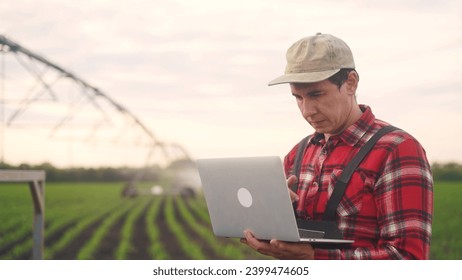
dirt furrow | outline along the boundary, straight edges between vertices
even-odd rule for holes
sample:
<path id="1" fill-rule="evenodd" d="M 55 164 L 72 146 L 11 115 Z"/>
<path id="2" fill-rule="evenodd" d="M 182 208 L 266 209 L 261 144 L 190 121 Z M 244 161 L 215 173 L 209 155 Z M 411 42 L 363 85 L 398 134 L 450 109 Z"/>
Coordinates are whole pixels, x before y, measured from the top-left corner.
<path id="1" fill-rule="evenodd" d="M 195 232 L 182 217 L 178 209 L 176 204 L 174 204 L 174 214 L 177 219 L 177 222 L 183 226 L 183 228 L 189 237 L 191 242 L 197 244 L 201 247 L 204 254 L 207 258 L 208 259 L 223 259 L 221 256 L 217 255 L 213 249 L 211 247 L 209 243 L 210 241 L 204 239 Z M 186 206 L 191 213 L 192 211 L 187 204 L 186 205 Z M 183 198 L 180 202 L 181 203 L 186 203 L 184 200 Z"/>
<path id="2" fill-rule="evenodd" d="M 115 251 L 116 251 L 120 241 L 121 231 L 123 225 L 125 221 L 127 215 L 126 213 L 120 217 L 111 227 L 108 232 L 102 240 L 97 249 L 93 257 L 98 260 L 115 260 Z"/>
<path id="3" fill-rule="evenodd" d="M 148 253 L 148 248 L 150 244 L 150 240 L 147 234 L 145 219 L 146 221 L 146 213 L 150 205 L 149 203 L 135 222 L 133 230 L 133 237 L 132 242 L 134 250 L 129 253 L 128 259 L 137 260 L 147 260 L 151 259 Z"/>
<path id="4" fill-rule="evenodd" d="M 19 237 L 15 240 L 10 243 L 7 244 L 0 248 L 0 256 L 7 253 L 16 246 L 32 238 L 32 232 L 26 232 L 24 235 Z M 31 253 L 30 256 L 22 256 L 19 258 L 17 259 L 30 259 Z"/>
<path id="5" fill-rule="evenodd" d="M 93 223 L 82 231 L 81 231 L 79 235 L 70 242 L 66 247 L 59 251 L 54 254 L 53 259 L 58 260 L 75 260 L 79 251 L 84 245 L 92 236 L 95 231 L 106 217 L 106 216 Z"/>
<path id="6" fill-rule="evenodd" d="M 170 230 L 166 222 L 165 215 L 165 200 L 161 204 L 159 213 L 157 217 L 156 223 L 159 229 L 160 234 L 159 238 L 164 247 L 173 260 L 184 260 L 189 258 L 183 251 L 174 235 Z"/>

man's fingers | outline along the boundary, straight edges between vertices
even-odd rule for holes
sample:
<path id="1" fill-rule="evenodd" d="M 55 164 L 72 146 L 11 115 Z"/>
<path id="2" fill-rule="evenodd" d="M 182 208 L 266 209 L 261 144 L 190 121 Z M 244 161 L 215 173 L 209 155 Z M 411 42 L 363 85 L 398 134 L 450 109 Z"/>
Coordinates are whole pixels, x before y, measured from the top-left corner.
<path id="1" fill-rule="evenodd" d="M 298 183 L 296 182 L 298 181 L 296 176 L 294 175 L 290 175 L 287 179 L 287 184 L 289 188 L 289 192 L 290 196 L 292 202 L 295 202 L 299 200 L 299 199 L 298 195 L 294 192 L 292 190 L 292 186 L 293 186 Z"/>
<path id="2" fill-rule="evenodd" d="M 287 184 L 289 187 L 290 189 L 293 185 L 297 184 L 297 180 L 298 181 L 296 176 L 294 175 L 290 175 L 287 179 Z"/>
<path id="3" fill-rule="evenodd" d="M 245 241 L 243 240 L 241 241 L 257 251 L 262 254 L 269 255 L 271 256 L 271 250 L 269 250 L 270 247 L 269 242 L 262 241 L 255 238 L 252 233 L 248 230 L 244 230 Z"/>
<path id="4" fill-rule="evenodd" d="M 254 248 L 258 246 L 260 242 L 259 240 L 254 237 L 252 233 L 248 230 L 245 230 L 244 233 L 245 238 L 246 242 L 245 243 L 250 246 Z"/>
<path id="5" fill-rule="evenodd" d="M 295 202 L 297 202 L 299 200 L 299 196 L 291 190 L 289 188 L 289 192 L 292 203 Z"/>

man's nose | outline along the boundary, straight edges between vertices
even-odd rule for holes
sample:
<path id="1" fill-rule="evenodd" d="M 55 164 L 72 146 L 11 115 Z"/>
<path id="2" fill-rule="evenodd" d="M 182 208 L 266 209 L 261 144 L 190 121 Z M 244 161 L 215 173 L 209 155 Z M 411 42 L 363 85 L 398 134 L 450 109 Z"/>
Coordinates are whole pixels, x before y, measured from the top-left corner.
<path id="1" fill-rule="evenodd" d="M 313 106 L 312 102 L 308 101 L 309 100 L 304 99 L 301 106 L 301 111 L 304 118 L 306 119 L 314 115 L 316 112 L 315 106 Z"/>

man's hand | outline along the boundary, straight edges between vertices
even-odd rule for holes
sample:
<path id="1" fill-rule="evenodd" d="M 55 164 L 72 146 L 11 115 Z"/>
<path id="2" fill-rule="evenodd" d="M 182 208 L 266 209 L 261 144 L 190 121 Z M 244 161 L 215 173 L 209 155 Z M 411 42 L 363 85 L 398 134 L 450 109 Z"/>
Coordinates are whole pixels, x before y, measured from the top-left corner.
<path id="1" fill-rule="evenodd" d="M 297 177 L 294 175 L 290 175 L 287 179 L 287 183 L 289 190 L 289 192 L 292 203 L 295 202 L 299 200 L 299 198 L 297 194 L 291 190 L 291 187 L 296 184 L 297 184 Z"/>
<path id="2" fill-rule="evenodd" d="M 270 256 L 279 259 L 305 259 L 309 260 L 314 259 L 314 248 L 310 244 L 306 243 L 295 243 L 279 241 L 274 239 L 270 241 L 261 241 L 255 238 L 249 230 L 244 231 L 245 238 L 241 238 L 241 242 L 245 244 L 262 254 Z"/>

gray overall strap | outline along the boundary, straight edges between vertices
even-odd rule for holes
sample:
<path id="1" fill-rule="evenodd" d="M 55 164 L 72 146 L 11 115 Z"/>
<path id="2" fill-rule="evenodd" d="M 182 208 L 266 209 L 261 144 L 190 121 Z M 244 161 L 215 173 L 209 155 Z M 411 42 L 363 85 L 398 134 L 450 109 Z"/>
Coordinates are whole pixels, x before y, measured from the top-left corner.
<path id="1" fill-rule="evenodd" d="M 300 175 L 304 152 L 308 144 L 308 139 L 309 139 L 311 135 L 309 135 L 301 140 L 299 143 L 296 155 L 294 161 L 294 163 L 291 174 L 296 176 L 297 180 L 297 183 L 291 186 L 289 186 L 293 192 L 297 193 L 298 188 L 298 184 L 300 181 L 299 177 Z"/>
<path id="2" fill-rule="evenodd" d="M 358 152 L 348 164 L 343 171 L 339 177 L 334 187 L 334 190 L 330 198 L 327 203 L 326 209 L 323 215 L 322 220 L 335 220 L 336 216 L 336 210 L 344 194 L 349 181 L 350 181 L 352 175 L 361 162 L 373 147 L 378 140 L 384 135 L 390 132 L 399 129 L 393 126 L 386 126 L 379 129 Z"/>

